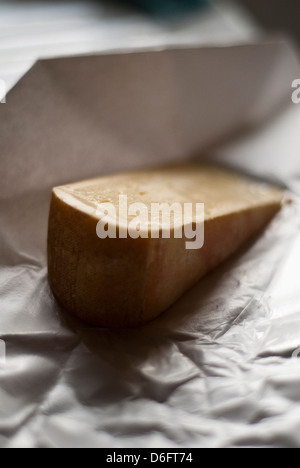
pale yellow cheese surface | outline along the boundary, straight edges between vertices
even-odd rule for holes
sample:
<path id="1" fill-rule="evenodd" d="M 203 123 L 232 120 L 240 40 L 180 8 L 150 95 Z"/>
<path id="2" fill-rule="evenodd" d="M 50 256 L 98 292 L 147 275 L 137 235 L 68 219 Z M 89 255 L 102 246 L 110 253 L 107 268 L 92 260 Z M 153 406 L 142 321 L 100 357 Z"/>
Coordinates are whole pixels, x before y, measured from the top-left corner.
<path id="1" fill-rule="evenodd" d="M 59 303 L 73 315 L 92 324 L 108 327 L 120 327 L 137 326 L 155 318 L 168 308 L 195 283 L 225 260 L 268 224 L 281 207 L 283 195 L 281 190 L 263 183 L 259 183 L 218 167 L 200 164 L 184 164 L 180 165 L 106 176 L 58 187 L 53 190 L 49 221 L 48 248 L 48 268 L 50 285 Z M 186 237 L 175 238 L 175 234 L 169 238 L 146 236 L 142 238 L 99 238 L 96 230 L 100 217 L 99 206 L 109 203 L 118 210 L 120 196 L 126 195 L 128 205 L 142 202 L 151 213 L 151 203 L 167 204 L 203 203 L 205 208 L 204 230 L 205 240 L 202 248 L 186 250 Z M 144 233 L 149 234 L 156 222 L 150 217 L 144 228 Z M 186 221 L 174 214 L 174 225 Z M 116 220 L 119 225 L 118 233 L 123 230 L 119 216 Z M 161 233 L 159 222 L 155 228 Z"/>
<path id="2" fill-rule="evenodd" d="M 96 209 L 99 204 L 106 203 L 111 203 L 117 207 L 119 202 L 119 195 L 126 195 L 129 203 L 143 202 L 150 209 L 151 203 L 205 203 L 205 218 L 209 219 L 233 212 L 240 211 L 264 204 L 272 203 L 276 200 L 279 204 L 283 196 L 281 190 L 264 183 L 259 183 L 226 170 L 214 166 L 194 164 L 188 164 L 142 171 L 113 175 L 85 181 L 56 188 L 57 195 L 71 204 L 97 217 Z"/>

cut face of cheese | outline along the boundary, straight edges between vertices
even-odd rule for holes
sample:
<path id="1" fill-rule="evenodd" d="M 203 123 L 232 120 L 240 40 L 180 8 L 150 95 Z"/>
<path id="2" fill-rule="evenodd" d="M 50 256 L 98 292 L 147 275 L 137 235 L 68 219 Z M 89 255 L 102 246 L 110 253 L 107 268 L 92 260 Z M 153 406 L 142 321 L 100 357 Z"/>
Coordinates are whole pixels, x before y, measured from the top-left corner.
<path id="1" fill-rule="evenodd" d="M 48 263 L 49 281 L 55 296 L 62 306 L 77 317 L 92 324 L 107 327 L 127 327 L 139 325 L 157 317 L 206 274 L 217 266 L 266 225 L 280 209 L 283 195 L 279 189 L 247 179 L 225 170 L 208 165 L 187 164 L 102 177 L 53 189 L 49 221 L 48 248 Z M 161 214 L 153 216 L 154 207 L 164 206 L 171 207 L 164 218 Z M 197 235 L 204 231 L 204 237 L 197 244 Z M 191 207 L 188 218 L 184 216 L 187 205 Z M 203 208 L 200 219 L 197 215 L 197 208 Z M 164 222 L 169 224 L 169 230 L 164 231 Z"/>

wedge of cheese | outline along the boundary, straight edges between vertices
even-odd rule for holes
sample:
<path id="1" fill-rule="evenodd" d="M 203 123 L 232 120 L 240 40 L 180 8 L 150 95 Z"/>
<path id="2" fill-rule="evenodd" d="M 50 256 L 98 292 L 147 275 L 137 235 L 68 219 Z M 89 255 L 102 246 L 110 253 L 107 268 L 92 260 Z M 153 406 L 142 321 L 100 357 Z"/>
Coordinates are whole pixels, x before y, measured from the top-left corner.
<path id="1" fill-rule="evenodd" d="M 54 295 L 62 306 L 77 317 L 92 324 L 105 327 L 128 327 L 140 325 L 156 317 L 169 307 L 186 291 L 206 274 L 221 263 L 250 238 L 264 227 L 280 209 L 283 195 L 279 189 L 250 180 L 219 168 L 207 165 L 189 164 L 114 175 L 67 185 L 53 189 L 49 223 L 48 246 L 48 263 L 49 279 Z M 163 203 L 179 207 L 196 206 L 204 205 L 204 218 L 199 219 L 193 210 L 190 218 L 181 218 L 176 210 L 170 212 L 170 236 L 163 234 L 164 224 L 163 217 L 155 218 L 150 217 L 152 207 Z M 149 210 L 149 218 L 137 227 L 137 216 L 141 213 L 131 211 L 126 221 L 120 215 L 120 200 L 126 200 L 128 208 L 137 203 Z M 191 240 L 184 229 L 189 223 L 194 232 L 204 223 L 204 241 L 187 248 L 187 240 Z M 136 223 L 138 236 L 130 231 L 130 222 Z M 103 210 L 109 206 L 115 207 L 116 216 L 111 212 Z M 182 236 L 178 229 L 182 223 Z M 107 230 L 107 238 L 102 234 Z"/>

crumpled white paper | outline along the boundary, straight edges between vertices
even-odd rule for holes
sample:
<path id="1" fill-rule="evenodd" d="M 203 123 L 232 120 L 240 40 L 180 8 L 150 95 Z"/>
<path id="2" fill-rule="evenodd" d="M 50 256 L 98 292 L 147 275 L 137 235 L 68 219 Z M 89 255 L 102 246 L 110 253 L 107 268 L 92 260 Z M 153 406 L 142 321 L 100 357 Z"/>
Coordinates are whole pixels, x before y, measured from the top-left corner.
<path id="1" fill-rule="evenodd" d="M 0 446 L 5 447 L 242 447 L 300 447 L 300 299 L 298 272 L 300 257 L 300 183 L 299 174 L 300 136 L 299 132 L 300 106 L 291 105 L 279 112 L 264 125 L 223 144 L 211 151 L 209 157 L 285 186 L 290 200 L 266 230 L 241 251 L 198 284 L 161 317 L 144 327 L 132 330 L 111 330 L 92 328 L 74 319 L 61 310 L 54 300 L 47 281 L 46 256 L 47 221 L 50 193 L 49 187 L 37 188 L 33 180 L 28 181 L 27 190 L 0 199 L 0 340 Z M 72 155 L 67 153 L 63 157 L 73 165 Z M 57 172 L 57 183 L 61 181 L 62 174 Z M 44 166 L 45 180 L 48 168 Z"/>
<path id="2" fill-rule="evenodd" d="M 1 445 L 9 447 L 86 447 L 224 447 L 253 446 L 300 447 L 300 360 L 296 357 L 300 346 L 300 296 L 298 283 L 300 210 L 300 198 L 295 194 L 290 196 L 293 202 L 287 204 L 262 235 L 258 236 L 252 243 L 198 284 L 161 317 L 143 328 L 117 331 L 91 328 L 70 318 L 56 305 L 48 285 L 44 244 L 46 232 L 41 228 L 36 242 L 32 242 L 31 217 L 41 217 L 43 225 L 46 220 L 49 193 L 30 193 L 22 198 L 1 203 L 1 257 L 0 284 L 1 338 L 6 344 L 6 364 L 0 364 L 0 423 Z M 282 152 L 286 147 L 285 158 L 289 156 L 288 141 L 282 140 Z M 34 248 L 27 251 L 26 243 Z"/>
<path id="3" fill-rule="evenodd" d="M 300 360 L 291 356 L 300 345 L 299 291 L 297 269 L 300 251 L 299 232 L 300 201 L 296 196 L 291 204 L 287 205 L 262 235 L 249 246 L 198 284 L 165 314 L 143 328 L 117 331 L 91 328 L 74 320 L 58 309 L 47 283 L 46 258 L 28 257 L 25 252 L 15 252 L 12 244 L 8 256 L 15 266 L 2 265 L 0 274 L 1 338 L 6 344 L 6 365 L 0 365 L 0 423 L 1 445 L 9 447 L 192 447 L 283 446 L 296 447 L 300 445 Z M 1 221 L 5 224 L 8 217 L 1 206 Z M 5 241 L 1 231 L 1 246 Z"/>

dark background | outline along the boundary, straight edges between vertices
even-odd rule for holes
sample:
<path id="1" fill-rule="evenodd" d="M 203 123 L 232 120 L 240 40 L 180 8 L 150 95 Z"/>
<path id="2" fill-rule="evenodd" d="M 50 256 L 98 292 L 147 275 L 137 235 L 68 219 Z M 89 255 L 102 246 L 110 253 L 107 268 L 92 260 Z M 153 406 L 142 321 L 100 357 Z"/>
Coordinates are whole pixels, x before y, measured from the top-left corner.
<path id="1" fill-rule="evenodd" d="M 281 33 L 285 33 L 294 39 L 300 49 L 300 0 L 234 0 L 239 4 L 246 8 L 254 18 L 263 28 L 269 32 Z M 198 6 L 203 6 L 209 4 L 211 0 L 117 0 L 120 2 L 134 5 L 138 7 L 142 7 L 150 12 L 159 16 L 167 16 L 179 11 L 183 12 Z"/>
<path id="2" fill-rule="evenodd" d="M 258 22 L 261 25 L 267 30 L 277 32 L 284 32 L 290 35 L 298 44 L 300 49 L 300 0 L 240 0 L 240 4 L 247 8 Z"/>

